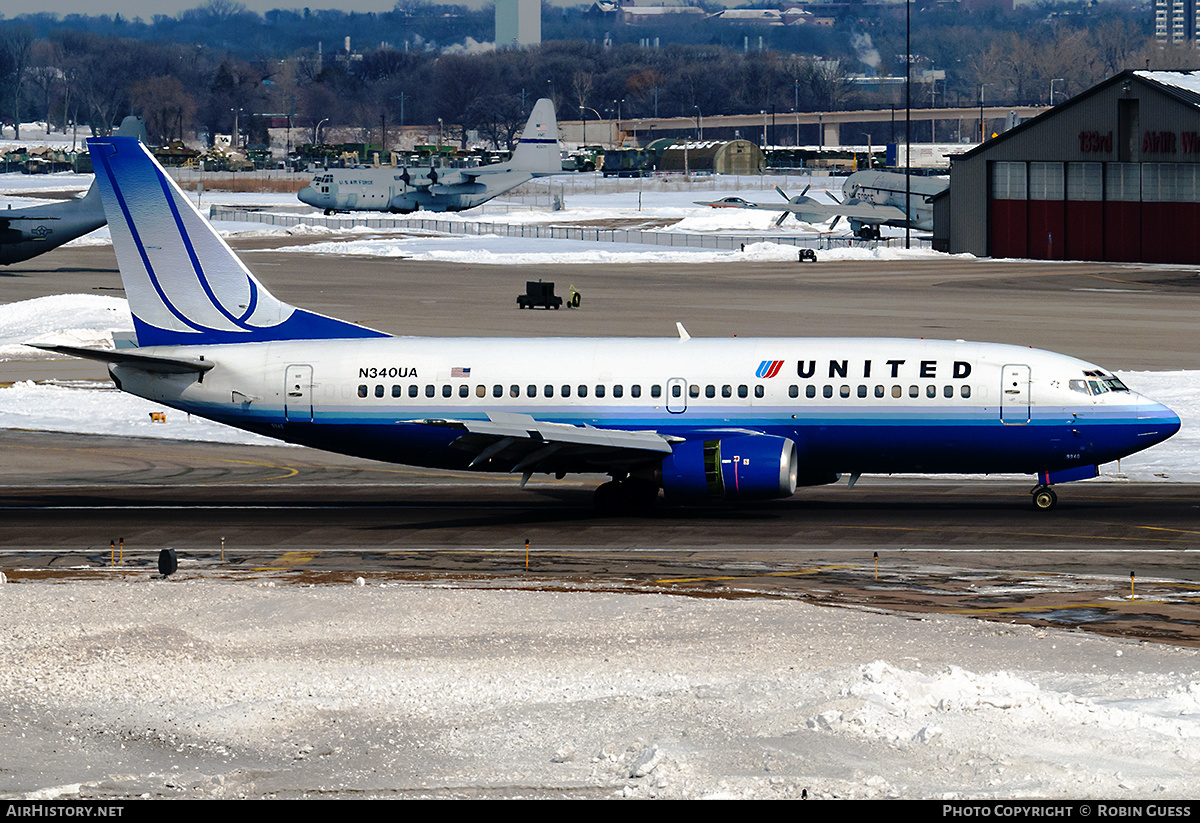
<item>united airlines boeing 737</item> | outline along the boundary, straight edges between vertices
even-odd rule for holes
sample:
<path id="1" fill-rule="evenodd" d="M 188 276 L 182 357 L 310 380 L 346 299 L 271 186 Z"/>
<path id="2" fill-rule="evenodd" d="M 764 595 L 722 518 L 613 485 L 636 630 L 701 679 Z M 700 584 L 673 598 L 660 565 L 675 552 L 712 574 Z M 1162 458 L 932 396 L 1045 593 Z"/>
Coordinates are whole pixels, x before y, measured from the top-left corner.
<path id="1" fill-rule="evenodd" d="M 1181 421 L 1170 409 L 1130 390 L 1112 373 L 1076 358 L 1018 346 L 952 341 L 889 339 L 691 339 L 683 329 L 669 339 L 449 339 L 397 337 L 287 305 L 276 298 L 250 273 L 136 139 L 101 138 L 88 141 L 135 325 L 136 347 L 107 350 L 54 347 L 56 351 L 107 362 L 118 388 L 163 404 L 282 440 L 342 453 L 426 467 L 531 474 L 608 473 L 613 479 L 597 489 L 597 504 L 609 507 L 648 505 L 662 490 L 669 501 L 741 501 L 789 497 L 800 486 L 834 482 L 841 474 L 884 473 L 1027 473 L 1038 477 L 1032 500 L 1038 509 L 1052 509 L 1057 499 L 1052 484 L 1096 476 L 1099 465 L 1147 448 L 1175 434 Z"/>

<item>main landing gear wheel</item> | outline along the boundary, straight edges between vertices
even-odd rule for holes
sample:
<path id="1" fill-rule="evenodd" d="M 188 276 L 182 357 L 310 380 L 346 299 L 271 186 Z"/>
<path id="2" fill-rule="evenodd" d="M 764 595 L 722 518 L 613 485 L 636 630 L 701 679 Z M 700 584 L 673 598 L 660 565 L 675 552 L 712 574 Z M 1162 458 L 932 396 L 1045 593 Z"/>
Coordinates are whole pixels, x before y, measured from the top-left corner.
<path id="1" fill-rule="evenodd" d="M 1057 495 L 1049 486 L 1039 486 L 1032 491 L 1032 498 L 1035 509 L 1042 511 L 1048 511 L 1053 509 L 1057 503 Z"/>

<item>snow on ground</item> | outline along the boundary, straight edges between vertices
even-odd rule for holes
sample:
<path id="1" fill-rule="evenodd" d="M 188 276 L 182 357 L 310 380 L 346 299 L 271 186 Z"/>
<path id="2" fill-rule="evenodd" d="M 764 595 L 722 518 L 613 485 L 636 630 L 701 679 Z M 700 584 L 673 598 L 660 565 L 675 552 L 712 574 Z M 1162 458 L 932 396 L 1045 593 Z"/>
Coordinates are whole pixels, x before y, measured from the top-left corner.
<path id="1" fill-rule="evenodd" d="M 0 696 L 7 710 L 0 734 L 5 760 L 4 796 L 43 799 L 84 797 L 431 797 L 798 798 L 886 798 L 981 799 L 1092 798 L 1155 801 L 1194 797 L 1200 759 L 1200 651 L 948 616 L 901 616 L 764 599 L 473 589 L 370 581 L 365 585 L 280 586 L 224 581 L 184 557 L 172 582 L 151 582 L 146 572 L 116 571 L 104 581 L 0 585 L 6 640 L 0 646 Z"/>

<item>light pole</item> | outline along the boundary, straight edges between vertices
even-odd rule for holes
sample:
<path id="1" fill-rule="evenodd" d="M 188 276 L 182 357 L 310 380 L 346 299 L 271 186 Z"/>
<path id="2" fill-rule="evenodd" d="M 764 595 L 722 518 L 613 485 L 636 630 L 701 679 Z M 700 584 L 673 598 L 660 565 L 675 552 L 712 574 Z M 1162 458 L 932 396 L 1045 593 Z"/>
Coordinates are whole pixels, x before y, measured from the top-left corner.
<path id="1" fill-rule="evenodd" d="M 602 118 L 599 112 L 593 108 L 581 105 L 580 106 L 580 111 L 581 119 L 583 122 L 583 144 L 586 145 L 586 121 L 584 117 L 584 110 L 591 111 L 596 115 L 598 121 Z"/>
<path id="2" fill-rule="evenodd" d="M 319 136 L 319 130 L 322 124 L 328 121 L 330 118 L 324 118 L 319 121 L 314 129 L 314 145 L 320 145 Z"/>
<path id="3" fill-rule="evenodd" d="M 233 148 L 239 148 L 238 144 L 240 140 L 239 131 L 239 121 L 240 113 L 244 110 L 239 107 L 230 109 L 234 116 Z"/>
<path id="4" fill-rule="evenodd" d="M 985 87 L 994 84 L 986 83 L 981 83 L 980 86 L 979 100 L 980 112 L 980 143 L 985 142 L 986 138 L 986 133 L 984 117 L 984 91 Z"/>
<path id="5" fill-rule="evenodd" d="M 697 113 L 697 129 L 698 135 L 697 139 L 703 141 L 702 117 L 702 113 L 699 106 L 697 105 L 694 107 Z"/>
<path id="6" fill-rule="evenodd" d="M 1050 81 L 1050 95 L 1049 102 L 1050 106 L 1054 106 L 1054 84 L 1057 82 L 1061 82 L 1065 84 L 1065 80 L 1062 78 L 1055 78 Z"/>

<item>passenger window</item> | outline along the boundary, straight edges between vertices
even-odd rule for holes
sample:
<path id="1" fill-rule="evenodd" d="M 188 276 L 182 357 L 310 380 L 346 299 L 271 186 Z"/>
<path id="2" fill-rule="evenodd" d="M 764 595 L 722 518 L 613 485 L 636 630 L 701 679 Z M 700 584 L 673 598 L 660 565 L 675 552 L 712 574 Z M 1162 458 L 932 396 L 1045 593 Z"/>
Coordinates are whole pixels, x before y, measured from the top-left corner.
<path id="1" fill-rule="evenodd" d="M 459 391 L 458 393 L 460 398 L 468 398 L 469 394 L 469 386 L 465 384 L 459 385 Z"/>
<path id="2" fill-rule="evenodd" d="M 915 385 L 910 385 L 909 390 L 909 396 L 912 398 L 918 398 L 920 395 L 919 387 Z"/>
<path id="3" fill-rule="evenodd" d="M 875 386 L 874 394 L 876 398 L 883 398 L 885 395 L 885 387 L 881 385 Z"/>
<path id="4" fill-rule="evenodd" d="M 652 398 L 657 398 L 661 396 L 661 386 L 657 384 L 652 384 L 650 393 Z"/>
<path id="5" fill-rule="evenodd" d="M 520 390 L 519 386 L 514 384 L 510 386 L 509 393 L 510 397 L 514 398 L 518 398 L 520 395 Z"/>
<path id="6" fill-rule="evenodd" d="M 563 385 L 561 388 L 561 396 L 568 399 L 571 395 L 571 387 L 568 385 Z"/>
<path id="7" fill-rule="evenodd" d="M 822 392 L 824 398 L 833 398 L 833 387 L 829 385 L 824 385 Z"/>
<path id="8" fill-rule="evenodd" d="M 442 386 L 442 395 L 444 398 L 448 398 L 452 397 L 453 391 L 453 387 L 447 383 Z"/>
<path id="9" fill-rule="evenodd" d="M 799 387 L 793 384 L 789 386 L 789 398 L 798 398 L 799 394 Z M 740 386 L 739 389 L 739 396 L 745 396 L 740 394 Z"/>
<path id="10" fill-rule="evenodd" d="M 949 398 L 953 398 L 954 394 L 954 389 L 952 385 L 946 385 L 943 390 L 944 397 Z"/>
<path id="11" fill-rule="evenodd" d="M 641 394 L 641 388 L 640 384 L 635 384 L 630 387 L 630 391 L 631 397 L 636 398 L 640 398 Z"/>
<path id="12" fill-rule="evenodd" d="M 400 385 L 393 385 L 391 389 L 391 395 L 393 398 L 397 398 L 401 397 L 402 393 Z"/>
<path id="13" fill-rule="evenodd" d="M 495 384 L 493 387 L 493 398 L 499 398 L 503 397 L 503 387 L 499 384 Z"/>
<path id="14" fill-rule="evenodd" d="M 859 385 L 857 388 L 857 396 L 860 398 L 866 398 L 868 394 L 868 389 L 866 385 Z"/>
<path id="15" fill-rule="evenodd" d="M 840 397 L 845 398 L 849 398 L 851 393 L 849 385 L 842 385 L 839 390 Z"/>
<path id="16" fill-rule="evenodd" d="M 816 394 L 816 387 L 810 384 L 806 386 L 805 393 L 806 398 L 815 398 Z"/>
<path id="17" fill-rule="evenodd" d="M 368 395 L 368 387 L 364 384 L 358 387 L 357 393 L 360 398 L 366 398 Z"/>
<path id="18" fill-rule="evenodd" d="M 599 398 L 603 398 L 606 392 L 604 384 L 597 384 L 595 388 L 595 397 Z"/>
<path id="19" fill-rule="evenodd" d="M 374 392 L 376 398 L 381 398 L 384 396 L 384 385 L 376 385 Z"/>
<path id="20" fill-rule="evenodd" d="M 926 387 L 926 396 L 929 398 L 935 398 L 937 393 L 936 386 L 931 384 Z"/>
<path id="21" fill-rule="evenodd" d="M 586 385 L 578 385 L 578 397 L 582 398 L 586 398 L 588 395 L 588 389 Z"/>
<path id="22" fill-rule="evenodd" d="M 705 387 L 705 394 L 706 398 L 714 398 L 716 393 L 715 386 L 710 384 Z"/>
<path id="23" fill-rule="evenodd" d="M 548 384 L 543 387 L 543 396 L 549 398 L 554 397 L 554 387 Z"/>
<path id="24" fill-rule="evenodd" d="M 894 385 L 891 390 L 891 394 L 893 398 L 902 398 L 902 387 L 898 385 Z"/>
<path id="25" fill-rule="evenodd" d="M 738 398 L 746 398 L 748 395 L 748 387 L 743 384 L 738 386 Z M 798 388 L 795 386 L 791 386 L 792 390 L 796 390 Z M 793 397 L 797 396 L 796 394 L 792 394 Z"/>
<path id="26" fill-rule="evenodd" d="M 530 398 L 537 398 L 537 386 L 532 384 L 527 386 L 526 391 L 526 396 Z"/>
<path id="27" fill-rule="evenodd" d="M 623 397 L 623 387 L 620 383 L 613 386 L 613 397 L 618 398 Z"/>
<path id="28" fill-rule="evenodd" d="M 689 396 L 693 398 L 698 398 L 700 395 L 700 386 L 697 384 L 689 384 Z"/>
<path id="29" fill-rule="evenodd" d="M 677 398 L 681 396 L 681 387 L 677 384 L 671 387 L 672 396 Z"/>
<path id="30" fill-rule="evenodd" d="M 722 386 L 721 393 L 722 398 L 728 398 L 732 397 L 732 386 L 727 384 Z"/>
<path id="31" fill-rule="evenodd" d="M 960 396 L 963 398 L 969 398 L 971 395 L 971 387 L 968 385 L 962 385 L 960 388 Z"/>
<path id="32" fill-rule="evenodd" d="M 764 387 L 761 385 L 756 385 L 754 389 L 754 395 L 756 398 L 760 398 L 764 397 L 765 391 Z"/>
<path id="33" fill-rule="evenodd" d="M 482 398 L 486 397 L 486 387 L 481 384 L 476 386 L 476 395 L 478 398 Z"/>
<path id="34" fill-rule="evenodd" d="M 418 386 L 414 384 L 408 387 L 408 395 L 410 398 L 414 398 L 418 397 L 419 391 Z"/>
<path id="35" fill-rule="evenodd" d="M 428 398 L 434 398 L 436 389 L 434 385 L 428 383 L 425 388 L 425 396 Z"/>

